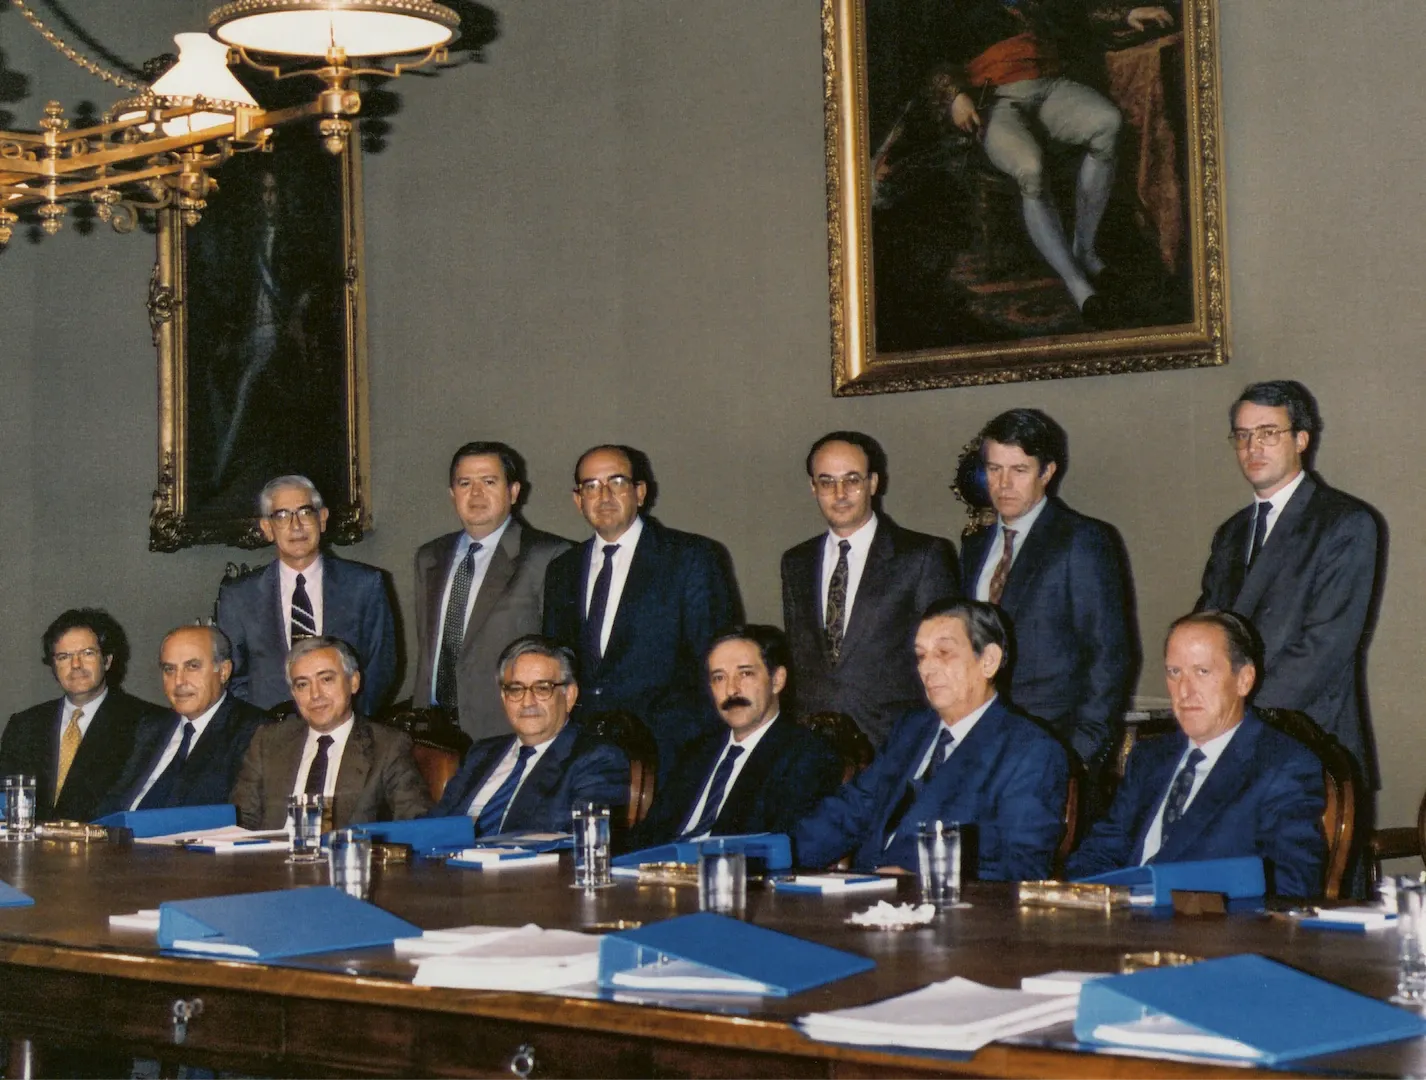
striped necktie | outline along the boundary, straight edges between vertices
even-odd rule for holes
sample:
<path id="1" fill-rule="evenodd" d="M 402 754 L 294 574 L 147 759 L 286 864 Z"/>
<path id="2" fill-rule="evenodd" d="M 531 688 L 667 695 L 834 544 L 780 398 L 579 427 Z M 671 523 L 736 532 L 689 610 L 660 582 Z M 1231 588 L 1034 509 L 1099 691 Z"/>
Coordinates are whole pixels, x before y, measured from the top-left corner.
<path id="1" fill-rule="evenodd" d="M 291 642 L 294 643 L 305 638 L 317 636 L 318 632 L 313 609 L 306 587 L 305 574 L 297 573 L 291 604 Z"/>

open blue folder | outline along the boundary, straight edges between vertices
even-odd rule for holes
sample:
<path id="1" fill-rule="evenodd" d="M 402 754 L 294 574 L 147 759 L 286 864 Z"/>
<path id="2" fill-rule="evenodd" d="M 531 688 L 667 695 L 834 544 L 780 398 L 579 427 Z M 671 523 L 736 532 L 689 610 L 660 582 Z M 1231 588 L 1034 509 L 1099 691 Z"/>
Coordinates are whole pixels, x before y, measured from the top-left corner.
<path id="1" fill-rule="evenodd" d="M 161 948 L 185 952 L 264 961 L 323 952 L 388 945 L 398 938 L 421 936 L 421 929 L 375 906 L 325 886 L 167 902 L 160 905 L 157 941 Z"/>
<path id="2" fill-rule="evenodd" d="M 1128 975 L 1091 980 L 1082 988 L 1074 1032 L 1081 1042 L 1111 1045 L 1094 1034 L 1103 1025 L 1125 1025 L 1156 1016 L 1175 1020 L 1208 1035 L 1236 1041 L 1257 1053 L 1251 1060 L 1269 1065 L 1370 1045 L 1426 1035 L 1426 1019 L 1256 955 L 1239 955 L 1177 967 L 1149 969 Z M 1180 1041 L 1149 1048 L 1182 1053 L 1189 1049 Z M 1116 1038 L 1112 1045 L 1126 1045 Z"/>
<path id="3" fill-rule="evenodd" d="M 1154 907 L 1171 905 L 1173 890 L 1185 890 L 1224 893 L 1230 901 L 1262 897 L 1266 890 L 1263 860 L 1259 857 L 1238 857 L 1234 858 L 1141 865 L 1078 879 L 1082 882 L 1128 886 L 1134 894 L 1152 894 Z"/>
<path id="4" fill-rule="evenodd" d="M 109 827 L 119 827 L 131 829 L 135 838 L 143 838 L 232 826 L 237 823 L 236 810 L 232 804 L 215 804 L 213 805 L 183 806 L 159 809 L 118 811 L 97 819 L 94 824 Z"/>
<path id="5" fill-rule="evenodd" d="M 712 837 L 707 840 L 675 842 L 617 856 L 611 862 L 612 867 L 634 867 L 653 862 L 697 863 L 702 844 L 712 841 L 721 842 L 729 851 L 743 851 L 749 860 L 762 860 L 766 870 L 782 870 L 792 867 L 790 838 L 785 834 L 767 833 Z"/>
<path id="6" fill-rule="evenodd" d="M 409 845 L 419 853 L 441 850 L 460 850 L 472 846 L 474 838 L 474 820 L 466 815 L 368 823 L 361 826 L 376 842 Z"/>
<path id="7" fill-rule="evenodd" d="M 783 997 L 875 968 L 874 960 L 710 912 L 700 912 L 605 936 L 600 944 L 598 985 L 605 989 L 622 989 L 631 986 L 617 977 L 622 973 L 648 974 L 657 980 L 659 971 L 675 963 L 690 974 L 745 982 L 748 987 L 700 987 L 699 992 L 752 992 Z M 646 990 L 660 989 L 655 981 L 639 987 Z"/>
<path id="8" fill-rule="evenodd" d="M 0 881 L 0 907 L 15 907 L 30 906 L 34 904 L 34 900 L 30 896 L 5 882 Z"/>

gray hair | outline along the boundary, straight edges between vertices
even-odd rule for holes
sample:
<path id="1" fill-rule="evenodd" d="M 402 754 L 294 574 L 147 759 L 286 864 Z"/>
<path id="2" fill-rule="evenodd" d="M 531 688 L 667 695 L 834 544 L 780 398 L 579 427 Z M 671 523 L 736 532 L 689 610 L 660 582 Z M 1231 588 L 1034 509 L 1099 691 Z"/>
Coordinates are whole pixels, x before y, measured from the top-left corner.
<path id="1" fill-rule="evenodd" d="M 296 661 L 309 654 L 326 649 L 334 650 L 339 654 L 344 675 L 349 679 L 358 671 L 359 665 L 357 656 L 352 649 L 345 641 L 331 636 L 320 635 L 302 638 L 293 643 L 286 660 L 285 671 L 289 689 L 292 683 L 292 670 Z"/>
<path id="2" fill-rule="evenodd" d="M 531 654 L 556 660 L 560 667 L 560 681 L 573 685 L 576 681 L 574 670 L 574 654 L 572 650 L 551 638 L 536 634 L 529 634 L 515 639 L 503 650 L 497 663 L 498 681 L 505 682 L 506 674 L 520 657 Z"/>
<path id="3" fill-rule="evenodd" d="M 310 503 L 314 509 L 321 510 L 324 504 L 320 493 L 313 482 L 305 476 L 293 474 L 278 477 L 271 480 L 262 488 L 258 498 L 260 514 L 263 518 L 270 517 L 273 511 L 273 499 L 277 492 L 286 488 L 301 488 L 307 492 Z"/>
<path id="4" fill-rule="evenodd" d="M 218 666 L 231 660 L 232 656 L 231 642 L 225 633 L 215 625 L 201 621 L 196 623 L 184 624 L 173 628 L 166 633 L 161 641 L 160 652 L 170 638 L 180 632 L 197 629 L 208 631 L 211 640 L 213 665 Z"/>

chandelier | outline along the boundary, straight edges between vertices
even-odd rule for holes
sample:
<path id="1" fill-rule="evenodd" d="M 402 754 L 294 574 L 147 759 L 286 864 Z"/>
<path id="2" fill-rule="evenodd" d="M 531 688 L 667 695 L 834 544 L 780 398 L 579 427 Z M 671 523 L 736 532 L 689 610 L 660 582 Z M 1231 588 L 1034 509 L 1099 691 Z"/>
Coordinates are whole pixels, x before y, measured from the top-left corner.
<path id="1" fill-rule="evenodd" d="M 456 12 L 432 0 L 231 0 L 211 12 L 208 33 L 177 34 L 179 61 L 149 86 L 123 78 L 75 52 L 44 25 L 23 0 L 11 0 L 35 29 L 68 58 L 87 71 L 135 93 L 115 103 L 96 124 L 72 129 L 59 102 L 48 102 L 37 131 L 0 131 L 0 248 L 9 241 L 22 209 L 34 211 L 45 234 L 57 234 L 69 207 L 85 203 L 119 232 L 132 230 L 139 210 L 178 209 L 186 225 L 196 225 L 216 184 L 209 173 L 236 152 L 267 148 L 274 128 L 315 117 L 327 151 L 344 153 L 362 100 L 353 83 L 361 75 L 389 77 L 445 58 L 445 50 L 460 22 Z M 234 58 L 278 78 L 313 77 L 322 84 L 311 102 L 265 112 L 228 68 Z"/>

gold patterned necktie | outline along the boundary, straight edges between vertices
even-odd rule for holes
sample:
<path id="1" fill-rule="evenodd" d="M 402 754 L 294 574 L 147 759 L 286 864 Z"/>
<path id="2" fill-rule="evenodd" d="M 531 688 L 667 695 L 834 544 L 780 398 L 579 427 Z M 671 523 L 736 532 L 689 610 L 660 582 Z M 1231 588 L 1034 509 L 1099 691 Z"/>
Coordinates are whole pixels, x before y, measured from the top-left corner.
<path id="1" fill-rule="evenodd" d="M 83 716 L 83 709 L 76 709 L 71 716 L 70 721 L 62 733 L 55 790 L 56 798 L 63 788 L 80 744 L 82 736 L 79 722 Z"/>
<path id="2" fill-rule="evenodd" d="M 1010 571 L 1013 558 L 1013 544 L 1016 530 L 1003 526 L 1004 545 L 1002 555 L 996 567 L 991 579 L 988 590 L 988 599 L 991 604 L 999 604 Z"/>

